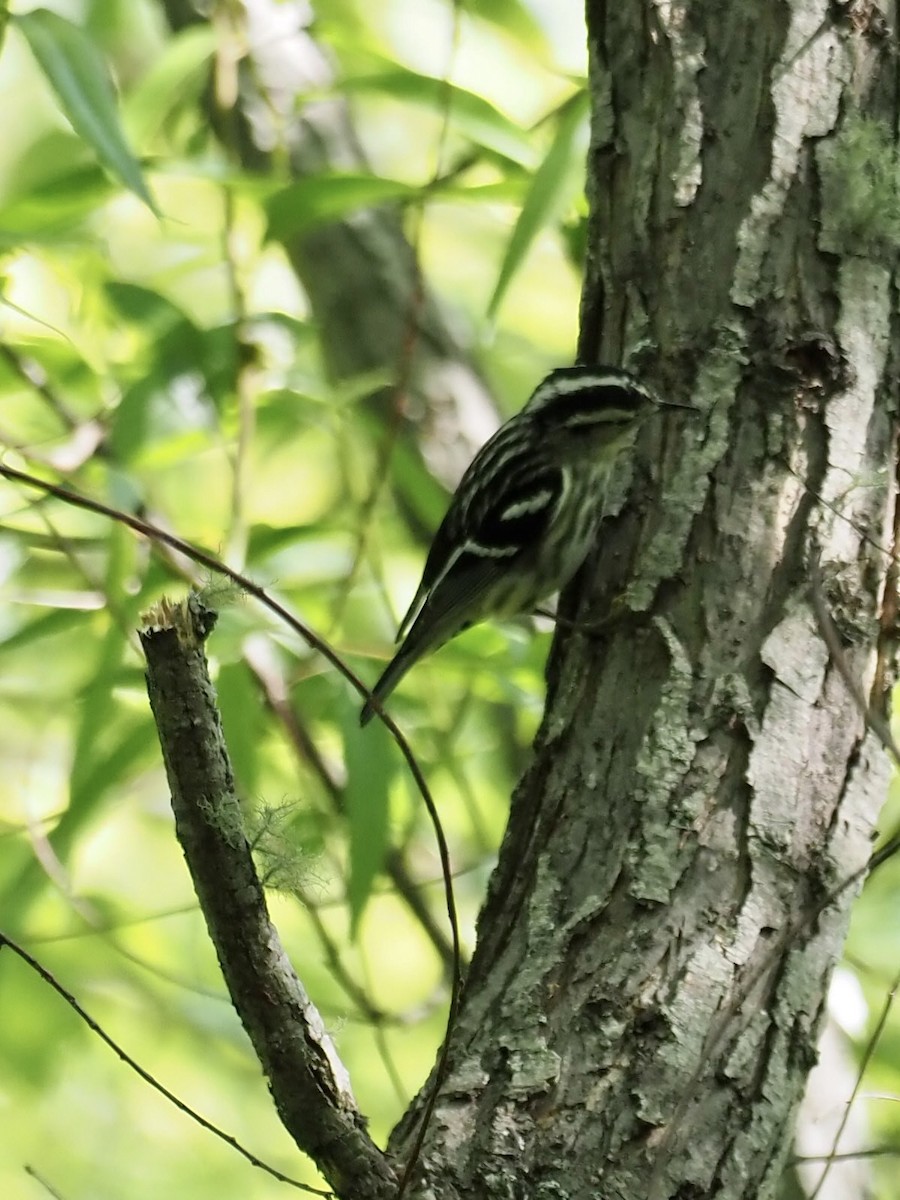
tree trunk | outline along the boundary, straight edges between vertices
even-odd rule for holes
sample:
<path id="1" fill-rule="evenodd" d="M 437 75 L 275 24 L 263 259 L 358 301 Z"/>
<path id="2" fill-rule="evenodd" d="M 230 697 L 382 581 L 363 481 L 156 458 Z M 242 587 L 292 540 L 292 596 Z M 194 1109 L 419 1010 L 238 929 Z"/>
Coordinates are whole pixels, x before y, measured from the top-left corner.
<path id="1" fill-rule="evenodd" d="M 548 706 L 531 765 L 517 790 L 452 1041 L 449 1064 L 411 1195 L 475 1199 L 766 1197 L 777 1187 L 797 1103 L 810 1069 L 830 971 L 840 948 L 887 779 L 888 759 L 852 694 L 853 680 L 881 708 L 889 681 L 879 623 L 895 496 L 887 386 L 897 367 L 896 291 L 886 246 L 897 225 L 893 212 L 862 223 L 852 207 L 859 174 L 872 183 L 883 164 L 857 162 L 860 138 L 882 143 L 894 179 L 895 66 L 875 9 L 810 0 L 746 4 L 588 2 L 594 129 L 589 161 L 592 218 L 581 345 L 585 359 L 634 364 L 661 390 L 698 408 L 649 429 L 635 459 L 628 499 L 604 529 L 597 555 L 564 599 L 583 629 L 560 629 L 550 658 Z M 422 1097 L 393 1135 L 392 1151 L 408 1153 Z"/>

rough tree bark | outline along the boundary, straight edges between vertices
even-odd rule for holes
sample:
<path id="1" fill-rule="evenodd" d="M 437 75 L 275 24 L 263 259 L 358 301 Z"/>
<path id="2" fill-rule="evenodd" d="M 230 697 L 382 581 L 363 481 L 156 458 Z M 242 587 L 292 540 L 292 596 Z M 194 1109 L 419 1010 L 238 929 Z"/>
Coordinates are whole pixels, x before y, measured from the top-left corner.
<path id="1" fill-rule="evenodd" d="M 844 233 L 834 147 L 861 115 L 883 122 L 891 143 L 899 116 L 891 46 L 875 6 L 834 6 L 820 0 L 725 5 L 588 2 L 594 129 L 589 161 L 592 229 L 582 318 L 584 358 L 638 362 L 659 387 L 698 404 L 699 418 L 677 422 L 642 447 L 627 504 L 607 527 L 595 560 L 566 597 L 569 612 L 590 623 L 617 613 L 601 636 L 561 629 L 551 657 L 547 708 L 531 766 L 513 798 L 510 822 L 479 924 L 478 942 L 415 1195 L 494 1198 L 766 1197 L 776 1188 L 815 1043 L 829 975 L 846 930 L 852 886 L 826 899 L 864 867 L 887 776 L 887 758 L 847 687 L 850 672 L 882 706 L 886 676 L 878 659 L 880 609 L 895 496 L 889 395 L 897 361 L 897 295 L 889 263 L 863 255 Z M 417 1105 L 391 1139 L 394 1153 L 408 1150 Z M 841 653 L 822 638 L 821 608 L 835 617 Z"/>

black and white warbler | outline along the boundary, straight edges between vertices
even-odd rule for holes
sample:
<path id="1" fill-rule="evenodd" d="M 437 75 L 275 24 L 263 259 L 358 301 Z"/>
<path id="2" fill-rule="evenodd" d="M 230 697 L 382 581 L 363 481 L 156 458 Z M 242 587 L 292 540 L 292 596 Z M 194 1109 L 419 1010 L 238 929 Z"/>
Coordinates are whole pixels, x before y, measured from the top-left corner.
<path id="1" fill-rule="evenodd" d="M 522 410 L 503 425 L 478 452 L 464 474 L 430 548 L 420 585 L 397 633 L 399 649 L 382 674 L 361 712 L 363 726 L 374 716 L 373 700 L 383 702 L 416 660 L 482 619 L 525 613 L 566 584 L 584 560 L 594 540 L 603 514 L 607 482 L 620 452 L 632 445 L 642 421 L 665 402 L 626 370 L 602 366 L 577 366 L 553 370 L 538 386 Z"/>

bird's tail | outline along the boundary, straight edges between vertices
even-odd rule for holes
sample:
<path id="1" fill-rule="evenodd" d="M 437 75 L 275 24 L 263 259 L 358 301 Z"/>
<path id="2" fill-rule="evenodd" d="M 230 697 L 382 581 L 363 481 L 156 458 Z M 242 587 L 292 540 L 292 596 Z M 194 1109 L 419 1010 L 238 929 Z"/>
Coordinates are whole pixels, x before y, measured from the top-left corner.
<path id="1" fill-rule="evenodd" d="M 366 701 L 361 711 L 360 725 L 365 726 L 375 714 L 375 701 L 382 705 L 406 673 L 423 652 L 422 646 L 411 646 L 408 638 L 390 662 L 374 686 L 371 695 Z"/>
<path id="2" fill-rule="evenodd" d="M 361 726 L 365 726 L 375 714 L 374 701 L 383 704 L 410 668 L 421 658 L 432 650 L 437 648 L 462 628 L 457 618 L 456 606 L 447 604 L 448 596 L 438 597 L 439 603 L 435 605 L 433 597 L 429 597 L 403 639 L 397 651 L 374 686 L 370 697 L 363 706 L 360 719 Z"/>

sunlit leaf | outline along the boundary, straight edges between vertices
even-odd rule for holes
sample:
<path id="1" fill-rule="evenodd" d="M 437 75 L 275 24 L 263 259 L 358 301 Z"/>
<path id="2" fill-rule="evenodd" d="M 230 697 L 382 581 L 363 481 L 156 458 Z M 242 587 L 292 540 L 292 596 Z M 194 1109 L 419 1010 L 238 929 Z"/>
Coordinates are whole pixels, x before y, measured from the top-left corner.
<path id="1" fill-rule="evenodd" d="M 84 622 L 84 613 L 74 608 L 60 608 L 41 613 L 34 619 L 26 622 L 12 634 L 0 640 L 0 652 L 9 653 L 42 641 L 46 638 L 71 631 Z"/>
<path id="2" fill-rule="evenodd" d="M 537 162 L 533 142 L 527 130 L 522 129 L 484 98 L 444 80 L 418 73 L 396 66 L 389 70 L 349 78 L 345 85 L 351 94 L 379 93 L 410 103 L 424 105 L 441 115 L 448 114 L 453 128 L 473 142 L 517 163 L 531 167 Z"/>
<path id="3" fill-rule="evenodd" d="M 243 796 L 254 800 L 261 766 L 259 747 L 265 727 L 264 713 L 259 686 L 253 682 L 245 663 L 225 663 L 220 666 L 216 686 L 224 732 L 237 782 Z"/>
<path id="4" fill-rule="evenodd" d="M 467 0 L 466 8 L 472 15 L 497 26 L 503 33 L 511 33 L 526 47 L 535 52 L 539 52 L 546 41 L 545 36 L 530 6 L 518 0 Z"/>
<path id="5" fill-rule="evenodd" d="M 576 136 L 585 119 L 588 108 L 588 92 L 579 93 L 568 102 L 561 113 L 555 137 L 545 158 L 535 175 L 505 252 L 496 284 L 488 306 L 488 316 L 494 318 L 510 285 L 538 234 L 555 219 L 568 192 Z"/>
<path id="6" fill-rule="evenodd" d="M 304 230 L 348 215 L 360 209 L 402 199 L 408 199 L 420 194 L 418 189 L 402 182 L 364 173 L 323 175 L 297 182 L 271 196 L 265 204 L 268 221 L 268 238 L 283 241 Z"/>
<path id="7" fill-rule="evenodd" d="M 431 532 L 436 529 L 446 510 L 448 502 L 447 489 L 441 485 L 427 469 L 423 461 L 406 446 L 398 445 L 392 456 L 392 468 L 395 487 L 427 531 Z"/>
<path id="8" fill-rule="evenodd" d="M 364 730 L 359 728 L 358 709 L 353 708 L 343 723 L 344 749 L 347 778 L 345 797 L 349 828 L 349 864 L 348 899 L 351 916 L 351 933 L 355 935 L 377 874 L 382 868 L 388 843 L 389 819 L 389 786 L 394 771 L 390 740 L 387 732 L 377 720 Z"/>
<path id="9" fill-rule="evenodd" d="M 49 244 L 70 238 L 112 193 L 113 185 L 105 172 L 93 163 L 87 165 L 80 162 L 50 174 L 0 207 L 0 246 L 15 248 L 28 243 Z M 50 160 L 59 155 L 59 139 L 48 139 L 45 152 Z M 74 141 L 70 134 L 66 141 Z"/>
<path id="10" fill-rule="evenodd" d="M 91 38 L 81 28 L 48 9 L 35 9 L 30 12 L 13 17 L 55 93 L 65 115 L 75 130 L 94 150 L 101 162 L 127 187 L 155 212 L 155 205 L 142 175 L 140 166 L 128 146 L 120 125 L 114 89 L 107 64 Z"/>
<path id="11" fill-rule="evenodd" d="M 215 34 L 211 24 L 186 29 L 171 38 L 164 50 L 123 103 L 123 116 L 133 139 L 140 146 L 149 141 L 166 125 L 173 113 L 189 105 L 196 99 L 208 76 L 209 66 L 215 47 Z"/>

